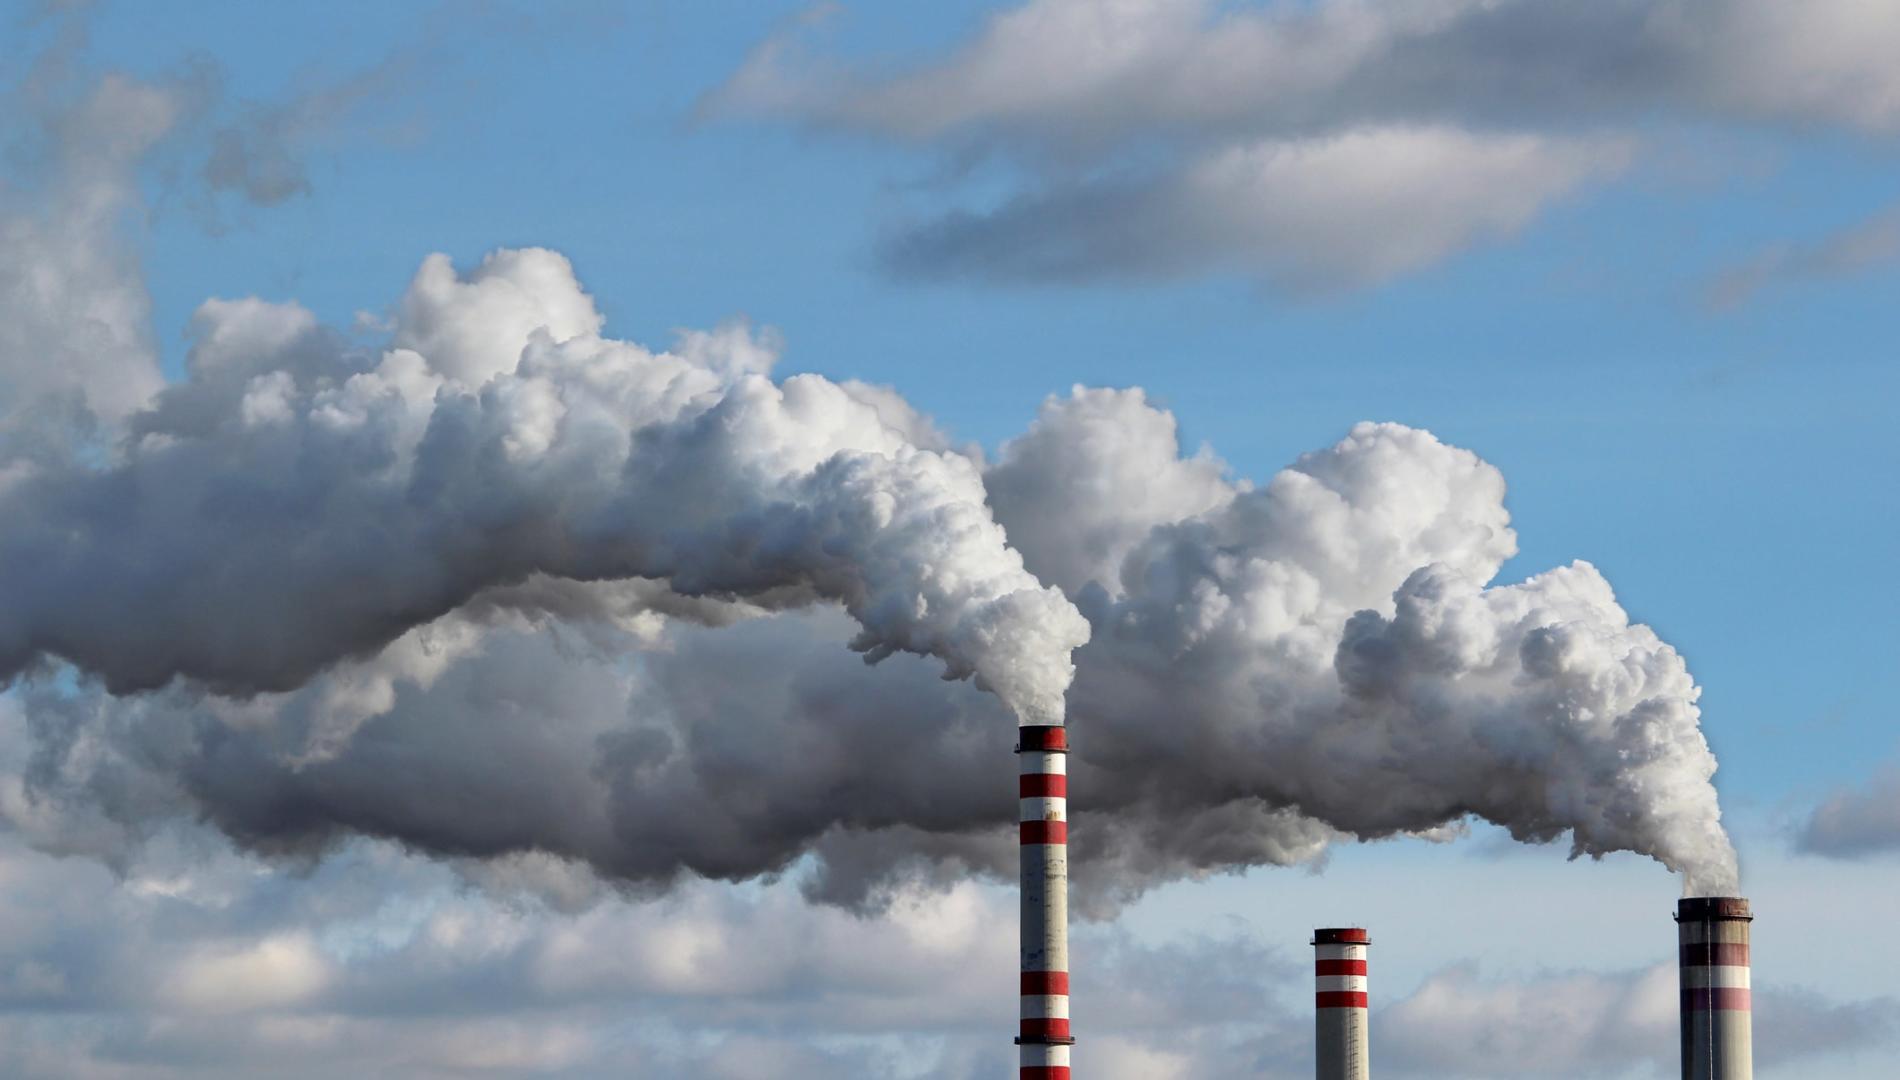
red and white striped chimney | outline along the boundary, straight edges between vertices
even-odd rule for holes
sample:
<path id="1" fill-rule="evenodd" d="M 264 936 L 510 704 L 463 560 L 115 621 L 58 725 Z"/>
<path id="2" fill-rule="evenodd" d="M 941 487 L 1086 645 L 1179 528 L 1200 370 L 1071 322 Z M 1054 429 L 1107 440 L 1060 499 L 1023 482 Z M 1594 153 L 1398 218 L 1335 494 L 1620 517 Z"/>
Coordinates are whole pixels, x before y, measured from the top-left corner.
<path id="1" fill-rule="evenodd" d="M 1313 942 L 1316 952 L 1316 1080 L 1366 1080 L 1369 1076 L 1368 1030 L 1368 966 L 1369 934 L 1364 928 L 1323 928 L 1314 930 Z"/>
<path id="2" fill-rule="evenodd" d="M 1019 1050 L 1021 1080 L 1070 1080 L 1070 1048 L 1074 1041 L 1070 1033 L 1067 916 L 1067 839 L 1066 728 L 1055 725 L 1020 727 L 1019 760 L 1021 902 L 1020 939 L 1021 980 Z"/>
<path id="3" fill-rule="evenodd" d="M 1750 904 L 1745 898 L 1699 897 L 1679 899 L 1677 911 L 1681 997 L 1682 1080 L 1752 1080 L 1752 1020 L 1750 974 Z"/>

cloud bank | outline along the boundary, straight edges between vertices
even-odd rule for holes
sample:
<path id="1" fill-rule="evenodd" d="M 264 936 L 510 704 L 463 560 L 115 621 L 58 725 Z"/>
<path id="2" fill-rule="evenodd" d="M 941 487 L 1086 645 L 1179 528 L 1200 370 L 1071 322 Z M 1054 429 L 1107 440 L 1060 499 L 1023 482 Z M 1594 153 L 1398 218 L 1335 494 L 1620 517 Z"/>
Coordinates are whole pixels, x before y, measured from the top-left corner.
<path id="1" fill-rule="evenodd" d="M 0 1072 L 25 1079 L 366 1075 L 782 1080 L 858 1075 L 974 1080 L 1007 1070 L 1015 958 L 1007 927 L 1015 909 L 1008 891 L 971 885 L 902 894 L 875 920 L 803 901 L 787 883 L 750 891 L 694 886 L 662 901 L 631 902 L 608 896 L 563 906 L 544 893 L 469 890 L 442 864 L 379 844 L 356 843 L 308 875 L 284 874 L 242 857 L 194 850 L 179 837 L 153 848 L 130 876 L 115 880 L 92 863 L 39 856 L 0 836 L 0 912 L 9 931 L 0 944 Z M 1302 945 L 1241 928 L 1144 942 L 1118 926 L 1077 928 L 1076 1007 L 1091 1032 L 1077 1047 L 1078 1064 L 1116 1080 L 1184 1080 L 1190 1076 L 1301 1078 L 1311 1075 L 1310 964 Z M 1418 1078 L 1670 1076 L 1676 1044 L 1674 972 L 1668 967 L 1500 976 L 1464 966 L 1429 972 L 1418 987 L 1375 992 L 1374 1030 L 1381 1072 Z M 1757 985 L 1758 1049 L 1764 1066 L 1830 1077 L 1815 1065 L 1892 1043 L 1897 1007 L 1886 997 L 1841 1005 L 1787 984 Z M 515 883 L 550 875 L 546 860 L 522 860 Z"/>
<path id="2" fill-rule="evenodd" d="M 1597 1077 L 1674 1074 L 1679 1063 L 1678 972 L 1673 963 L 1635 970 L 1600 972 L 1553 972 L 1518 978 L 1487 978 L 1474 967 L 1452 967 L 1432 974 L 1411 995 L 1382 1009 L 1375 1018 L 1383 1070 L 1416 1077 Z M 1900 1007 L 1887 998 L 1840 1005 L 1797 987 L 1767 986 L 1755 990 L 1756 1059 L 1766 1067 L 1890 1044 L 1900 1025 Z"/>

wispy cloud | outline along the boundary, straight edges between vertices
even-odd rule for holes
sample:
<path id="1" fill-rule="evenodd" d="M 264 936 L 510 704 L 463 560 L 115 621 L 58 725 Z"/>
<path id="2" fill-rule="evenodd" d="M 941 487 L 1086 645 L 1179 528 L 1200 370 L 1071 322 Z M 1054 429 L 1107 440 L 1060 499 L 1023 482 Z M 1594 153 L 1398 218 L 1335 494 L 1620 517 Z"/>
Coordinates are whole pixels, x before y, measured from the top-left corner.
<path id="1" fill-rule="evenodd" d="M 1814 809 L 1797 833 L 1796 841 L 1798 850 L 1839 858 L 1853 858 L 1900 851 L 1900 766 L 1888 765 L 1860 786 L 1839 789 L 1828 796 Z"/>
<path id="2" fill-rule="evenodd" d="M 1436 263 L 1532 221 L 1554 196 L 1612 176 L 1626 156 L 1604 151 L 1652 120 L 1775 127 L 1832 126 L 1878 137 L 1900 132 L 1900 75 L 1887 59 L 1900 35 L 1900 10 L 1838 0 L 1791 6 L 1770 0 L 1615 0 L 1586 4 L 1459 0 L 1383 5 L 1344 2 L 1219 4 L 1206 0 L 1037 0 L 998 14 L 939 58 L 896 69 L 851 64 L 804 50 L 798 28 L 773 37 L 701 104 L 701 115 L 759 117 L 1011 163 L 1017 187 L 991 210 L 937 210 L 905 225 L 885 243 L 886 266 L 904 275 L 1071 281 L 1240 271 L 1287 290 L 1370 283 Z M 1432 146 L 1432 154 L 1378 153 L 1344 179 L 1335 149 L 1373 136 L 1397 146 Z M 1542 162 L 1496 168 L 1497 146 L 1537 146 Z M 1271 178 L 1230 172 L 1231 163 L 1274 159 Z M 1439 196 L 1446 182 L 1460 184 L 1469 201 L 1448 213 Z M 1324 199 L 1286 200 L 1288 188 L 1323 191 Z M 1416 215 L 1402 212 L 1422 192 Z"/>
<path id="3" fill-rule="evenodd" d="M 1745 303 L 1763 291 L 1793 285 L 1831 281 L 1862 274 L 1900 260 L 1900 204 L 1894 204 L 1868 217 L 1811 242 L 1783 244 L 1770 247 L 1720 273 L 1708 286 L 1705 295 L 1711 308 L 1732 309 Z"/>
<path id="4" fill-rule="evenodd" d="M 1320 138 L 1231 145 L 1184 164 L 1174 171 L 1141 181 L 1083 180 L 1024 193 L 988 213 L 950 213 L 893 234 L 880 253 L 886 267 L 901 276 L 1068 282 L 1176 277 L 1220 268 L 1253 274 L 1290 293 L 1322 292 L 1373 284 L 1428 266 L 1477 242 L 1518 232 L 1552 202 L 1626 166 L 1632 144 L 1615 138 L 1480 135 L 1449 128 L 1364 129 Z"/>

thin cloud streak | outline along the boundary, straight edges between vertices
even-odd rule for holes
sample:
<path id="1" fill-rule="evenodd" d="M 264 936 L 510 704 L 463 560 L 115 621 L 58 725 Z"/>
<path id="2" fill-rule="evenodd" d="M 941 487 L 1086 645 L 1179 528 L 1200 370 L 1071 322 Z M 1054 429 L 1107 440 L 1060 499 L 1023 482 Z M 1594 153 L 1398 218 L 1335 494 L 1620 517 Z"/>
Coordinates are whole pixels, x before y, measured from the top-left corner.
<path id="1" fill-rule="evenodd" d="M 1453 129 L 1384 128 L 1298 141 L 1234 145 L 1146 182 L 1085 181 L 1021 195 L 986 214 L 949 214 L 896 232 L 880 251 L 884 268 L 902 278 L 972 278 L 1011 283 L 1166 279 L 1222 268 L 1251 274 L 1290 294 L 1322 293 L 1373 285 L 1430 266 L 1480 242 L 1510 237 L 1555 202 L 1591 183 L 1624 170 L 1634 148 L 1626 139 L 1475 135 Z"/>
<path id="2" fill-rule="evenodd" d="M 1812 242 L 1775 245 L 1721 272 L 1706 288 L 1707 305 L 1717 310 L 1730 310 L 1743 306 L 1761 293 L 1806 284 L 1826 283 L 1872 272 L 1900 260 L 1900 204 L 1896 204 Z"/>

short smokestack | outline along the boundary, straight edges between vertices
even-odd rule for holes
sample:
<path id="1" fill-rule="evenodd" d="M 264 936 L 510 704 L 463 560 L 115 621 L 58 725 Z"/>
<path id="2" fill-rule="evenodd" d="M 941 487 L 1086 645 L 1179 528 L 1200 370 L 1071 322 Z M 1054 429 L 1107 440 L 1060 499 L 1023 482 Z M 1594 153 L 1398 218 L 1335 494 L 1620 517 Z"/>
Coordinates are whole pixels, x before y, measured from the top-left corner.
<path id="1" fill-rule="evenodd" d="M 1067 931 L 1067 840 L 1066 729 L 1061 726 L 1027 726 L 1020 728 L 1019 761 L 1021 902 L 1020 941 L 1021 977 L 1019 1052 L 1021 1080 L 1070 1080 L 1070 1061 L 1069 963 Z"/>
<path id="2" fill-rule="evenodd" d="M 1677 910 L 1681 998 L 1682 1080 L 1752 1080 L 1752 1019 L 1750 979 L 1750 905 L 1746 899 L 1729 897 L 1681 898 Z"/>
<path id="3" fill-rule="evenodd" d="M 1366 1080 L 1369 1076 L 1368 1026 L 1368 966 L 1369 934 L 1364 928 L 1316 928 L 1312 944 L 1316 951 L 1316 1080 Z"/>

